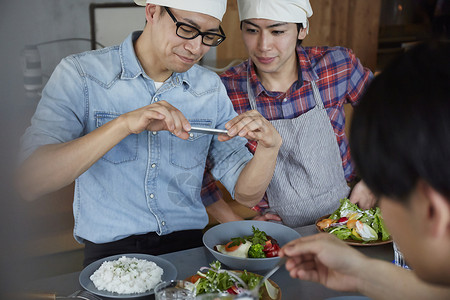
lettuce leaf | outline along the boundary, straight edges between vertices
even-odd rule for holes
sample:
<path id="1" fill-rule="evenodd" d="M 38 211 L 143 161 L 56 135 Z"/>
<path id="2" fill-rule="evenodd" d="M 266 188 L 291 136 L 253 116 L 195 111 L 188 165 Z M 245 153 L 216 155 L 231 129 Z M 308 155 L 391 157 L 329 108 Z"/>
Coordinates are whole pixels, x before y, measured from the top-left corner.
<path id="1" fill-rule="evenodd" d="M 350 202 L 351 201 L 347 198 L 342 198 L 344 199 L 340 199 L 340 206 L 337 210 L 333 212 L 329 218 L 335 220 L 340 218 L 341 217 L 346 216 L 341 214 L 344 212 L 351 211 L 357 212 L 361 211 L 357 205 Z"/>
<path id="2" fill-rule="evenodd" d="M 344 226 L 339 226 L 331 229 L 329 232 L 335 235 L 340 239 L 343 240 L 348 239 L 351 235 L 352 234 L 351 229 L 348 229 L 346 225 L 342 225 Z"/>
<path id="3" fill-rule="evenodd" d="M 381 215 L 381 211 L 379 207 L 376 207 L 374 215 L 373 226 L 374 229 L 379 233 L 381 233 L 381 239 L 384 241 L 388 240 L 390 238 L 390 234 L 386 227 L 384 223 L 384 221 Z"/>

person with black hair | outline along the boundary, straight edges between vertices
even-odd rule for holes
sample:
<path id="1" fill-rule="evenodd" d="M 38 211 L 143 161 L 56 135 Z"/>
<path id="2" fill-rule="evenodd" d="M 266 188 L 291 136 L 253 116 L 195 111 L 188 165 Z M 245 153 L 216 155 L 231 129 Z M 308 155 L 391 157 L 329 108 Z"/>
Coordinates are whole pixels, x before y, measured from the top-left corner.
<path id="1" fill-rule="evenodd" d="M 366 257 L 332 235 L 325 233 L 298 239 L 287 244 L 281 249 L 280 256 L 288 256 L 286 267 L 292 277 L 321 283 L 330 288 L 343 291 L 357 291 L 373 299 L 450 299 L 450 107 L 449 85 L 450 79 L 450 43 L 446 41 L 432 41 L 419 45 L 408 51 L 374 79 L 360 103 L 355 110 L 351 128 L 350 144 L 355 162 L 360 175 L 377 198 L 386 224 L 412 270 L 407 270 L 390 263 Z"/>
<path id="2" fill-rule="evenodd" d="M 282 139 L 273 126 L 257 112 L 237 115 L 217 74 L 196 64 L 211 48 L 219 45 L 226 37 L 220 24 L 227 7 L 227 0 L 134 0 L 137 4 L 146 7 L 141 10 L 147 21 L 142 31 L 134 31 L 119 45 L 73 55 L 62 60 L 47 83 L 36 111 L 23 137 L 18 183 L 21 196 L 28 200 L 34 200 L 46 194 L 57 190 L 75 181 L 74 204 L 74 236 L 78 242 L 84 243 L 85 265 L 107 256 L 126 253 L 142 253 L 155 255 L 202 246 L 202 231 L 209 221 L 200 196 L 203 175 L 207 157 L 211 159 L 214 176 L 219 179 L 238 202 L 250 206 L 257 204 L 263 196 L 272 176 Z M 196 127 L 228 129 L 228 133 L 218 137 L 191 130 Z M 253 157 L 245 146 L 248 139 L 259 141 L 258 149 Z"/>
<path id="3" fill-rule="evenodd" d="M 308 18 L 314 13 L 308 0 L 283 1 L 279 0 L 237 0 L 238 5 L 242 38 L 250 58 L 220 75 L 238 115 L 252 110 L 259 112 L 274 125 L 280 133 L 284 141 L 278 156 L 275 172 L 264 199 L 254 209 L 260 212 L 261 216 L 256 217 L 261 220 L 278 220 L 291 227 L 295 227 L 312 224 L 320 217 L 330 213 L 339 207 L 339 200 L 346 197 L 364 209 L 370 208 L 374 202 L 373 196 L 362 182 L 355 183 L 355 174 L 345 131 L 345 118 L 344 104 L 356 105 L 373 76 L 371 71 L 363 66 L 351 50 L 341 47 L 302 47 L 301 42 L 308 35 L 309 25 Z M 235 220 L 232 213 L 227 214 L 226 205 L 221 205 L 222 200 L 217 201 L 214 180 L 209 179 L 206 172 L 202 196 L 208 211 L 222 212 L 222 222 Z M 257 144 L 251 141 L 246 146 L 253 152 Z M 350 195 L 349 183 L 355 185 Z"/>

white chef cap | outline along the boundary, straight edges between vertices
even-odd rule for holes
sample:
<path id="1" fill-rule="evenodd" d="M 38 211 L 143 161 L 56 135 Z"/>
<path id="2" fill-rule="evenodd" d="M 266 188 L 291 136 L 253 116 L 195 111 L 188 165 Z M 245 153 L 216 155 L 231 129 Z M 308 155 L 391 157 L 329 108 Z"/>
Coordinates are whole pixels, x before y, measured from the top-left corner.
<path id="1" fill-rule="evenodd" d="M 253 19 L 251 18 L 266 19 L 276 21 L 292 23 L 302 23 L 304 28 L 308 28 L 308 18 L 312 16 L 313 12 L 309 0 L 237 0 L 239 12 L 240 20 Z"/>
<path id="2" fill-rule="evenodd" d="M 144 6 L 148 3 L 183 10 L 194 12 L 202 13 L 213 17 L 221 21 L 227 7 L 227 0 L 134 0 L 137 5 Z"/>

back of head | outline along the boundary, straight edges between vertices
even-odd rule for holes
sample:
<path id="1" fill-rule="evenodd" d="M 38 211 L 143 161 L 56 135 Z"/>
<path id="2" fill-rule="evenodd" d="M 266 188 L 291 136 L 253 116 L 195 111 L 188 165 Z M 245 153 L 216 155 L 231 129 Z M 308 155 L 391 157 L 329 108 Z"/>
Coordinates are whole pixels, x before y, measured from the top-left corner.
<path id="1" fill-rule="evenodd" d="M 408 51 L 386 68 L 371 84 L 355 110 L 350 133 L 350 146 L 354 160 L 362 178 L 377 196 L 386 196 L 399 200 L 405 199 L 414 188 L 419 179 L 423 179 L 450 200 L 450 43 L 446 41 L 431 41 L 419 45 Z"/>
<path id="2" fill-rule="evenodd" d="M 162 6 L 166 6 L 172 8 L 188 11 L 202 13 L 214 17 L 220 21 L 222 21 L 222 19 L 227 7 L 227 0 L 134 0 L 137 5 L 144 6 L 149 3 Z"/>
<path id="3" fill-rule="evenodd" d="M 303 28 L 307 28 L 308 18 L 312 16 L 313 12 L 309 0 L 237 0 L 238 5 L 240 21 L 256 18 L 257 19 L 266 19 L 276 21 L 292 23 L 299 23 L 303 24 Z"/>

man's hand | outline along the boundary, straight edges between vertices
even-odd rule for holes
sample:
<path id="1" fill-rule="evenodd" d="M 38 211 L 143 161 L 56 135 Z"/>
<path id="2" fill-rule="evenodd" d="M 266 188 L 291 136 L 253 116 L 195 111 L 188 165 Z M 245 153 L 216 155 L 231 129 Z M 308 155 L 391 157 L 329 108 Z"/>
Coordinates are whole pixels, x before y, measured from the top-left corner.
<path id="1" fill-rule="evenodd" d="M 130 134 L 138 134 L 145 130 L 152 131 L 157 131 L 166 130 L 185 140 L 189 138 L 188 132 L 190 131 L 191 127 L 188 121 L 182 113 L 176 108 L 164 100 L 158 102 L 154 103 L 138 109 L 124 114 L 119 117 L 125 121 L 125 122 Z"/>
<path id="2" fill-rule="evenodd" d="M 223 135 L 219 136 L 219 141 L 226 141 L 238 135 L 258 142 L 253 158 L 249 161 L 241 172 L 235 186 L 235 200 L 248 207 L 253 207 L 261 200 L 272 178 L 275 168 L 278 152 L 282 143 L 282 139 L 280 135 L 269 121 L 263 117 L 260 113 L 255 110 L 247 111 L 227 122 L 225 126 L 228 130 L 228 135 Z"/>
<path id="3" fill-rule="evenodd" d="M 289 272 L 291 277 L 317 282 L 322 284 L 329 288 L 342 291 L 357 291 L 359 272 L 370 272 L 364 269 L 364 265 L 369 259 L 334 236 L 327 233 L 321 233 L 311 236 L 309 236 L 292 241 L 282 247 L 279 253 L 281 257 L 287 256 L 286 268 Z"/>
<path id="4" fill-rule="evenodd" d="M 350 199 L 349 199 L 352 203 L 357 204 L 360 208 L 365 210 L 368 209 L 372 208 L 375 204 L 376 202 L 376 198 L 363 181 L 362 180 L 356 184 L 353 189 L 350 195 Z"/>
<path id="5" fill-rule="evenodd" d="M 219 141 L 226 141 L 238 135 L 246 138 L 250 140 L 258 141 L 258 146 L 261 146 L 265 148 L 280 148 L 282 141 L 281 137 L 279 134 L 270 122 L 266 119 L 256 110 L 250 110 L 239 115 L 226 123 L 225 127 L 228 129 L 228 135 L 219 135 Z"/>

